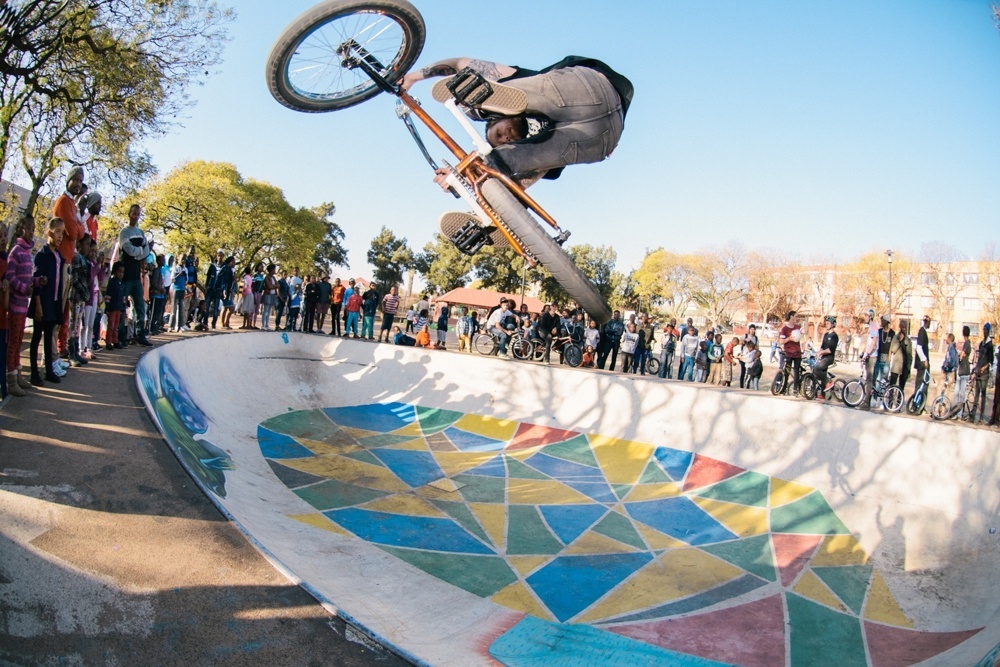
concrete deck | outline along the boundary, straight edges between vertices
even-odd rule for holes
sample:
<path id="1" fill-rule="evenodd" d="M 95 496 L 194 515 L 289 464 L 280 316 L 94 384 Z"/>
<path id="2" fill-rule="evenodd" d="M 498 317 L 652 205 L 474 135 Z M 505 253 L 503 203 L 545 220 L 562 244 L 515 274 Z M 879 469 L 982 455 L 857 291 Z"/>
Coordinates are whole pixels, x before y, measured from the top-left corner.
<path id="1" fill-rule="evenodd" d="M 993 665 L 1000 651 L 1000 534 L 1000 434 L 990 431 L 701 386 L 296 334 L 252 333 L 191 339 L 156 348 L 142 358 L 135 373 L 138 389 L 158 427 L 199 486 L 269 559 L 323 603 L 414 662 L 437 665 L 886 665 Z M 186 545 L 179 532 L 177 561 L 211 569 L 216 553 Z"/>

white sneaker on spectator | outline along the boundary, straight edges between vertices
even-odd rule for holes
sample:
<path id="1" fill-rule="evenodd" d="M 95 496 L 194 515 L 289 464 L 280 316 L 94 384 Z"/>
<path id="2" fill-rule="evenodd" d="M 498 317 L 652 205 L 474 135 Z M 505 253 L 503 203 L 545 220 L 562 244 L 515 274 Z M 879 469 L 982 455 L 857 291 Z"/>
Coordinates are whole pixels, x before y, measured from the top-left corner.
<path id="1" fill-rule="evenodd" d="M 188 325 L 183 325 L 180 329 L 180 331 L 187 332 L 191 331 L 190 327 L 186 326 Z"/>

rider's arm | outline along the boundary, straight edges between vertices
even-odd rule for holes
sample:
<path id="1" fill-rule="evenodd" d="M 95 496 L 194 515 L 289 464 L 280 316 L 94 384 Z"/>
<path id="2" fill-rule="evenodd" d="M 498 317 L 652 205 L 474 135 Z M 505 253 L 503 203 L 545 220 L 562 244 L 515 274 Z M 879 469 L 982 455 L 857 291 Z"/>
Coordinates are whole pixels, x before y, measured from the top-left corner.
<path id="1" fill-rule="evenodd" d="M 440 60 L 418 70 L 407 73 L 400 82 L 404 90 L 408 90 L 417 81 L 440 76 L 449 76 L 455 74 L 466 67 L 470 67 L 481 74 L 487 79 L 495 81 L 512 75 L 516 72 L 515 68 L 505 65 L 488 61 L 473 59 L 466 57 L 460 57 Z"/>

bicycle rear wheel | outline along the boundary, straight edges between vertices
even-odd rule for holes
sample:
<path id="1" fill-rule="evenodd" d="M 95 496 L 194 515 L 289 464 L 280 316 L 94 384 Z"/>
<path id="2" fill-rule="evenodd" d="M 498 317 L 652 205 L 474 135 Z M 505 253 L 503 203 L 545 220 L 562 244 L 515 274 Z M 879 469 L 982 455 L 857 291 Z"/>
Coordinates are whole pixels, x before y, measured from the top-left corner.
<path id="1" fill-rule="evenodd" d="M 647 361 L 646 366 L 647 373 L 651 375 L 658 375 L 660 367 L 660 362 L 658 358 L 653 356 L 650 356 Z"/>
<path id="2" fill-rule="evenodd" d="M 426 33 L 423 19 L 415 7 L 405 0 L 326 0 L 303 13 L 281 34 L 272 47 L 266 66 L 266 78 L 272 96 L 281 104 L 297 111 L 314 113 L 339 110 L 367 100 L 380 92 L 377 84 L 361 70 L 343 67 L 338 48 L 346 44 L 352 45 L 351 53 L 362 58 L 369 56 L 380 64 L 379 74 L 391 84 L 401 78 L 416 60 L 422 49 Z"/>
<path id="3" fill-rule="evenodd" d="M 918 415 L 922 413 L 924 409 L 926 401 L 926 396 L 924 390 L 917 390 L 908 400 L 906 406 L 907 413 L 911 415 Z"/>
<path id="4" fill-rule="evenodd" d="M 582 352 L 580 347 L 575 344 L 568 344 L 564 351 L 564 359 L 567 364 L 572 367 L 579 367 L 582 362 Z"/>
<path id="5" fill-rule="evenodd" d="M 808 400 L 812 400 L 817 397 L 818 383 L 814 376 L 809 374 L 802 379 L 802 390 L 804 397 Z"/>
<path id="6" fill-rule="evenodd" d="M 520 241 L 524 248 L 547 269 L 572 298 L 601 326 L 611 319 L 612 311 L 603 296 L 563 249 L 543 228 L 508 189 L 504 184 L 490 177 L 482 183 L 481 190 L 485 199 Z"/>
<path id="7" fill-rule="evenodd" d="M 947 419 L 951 411 L 951 401 L 946 396 L 942 395 L 933 401 L 930 411 L 931 416 L 933 419 L 938 421 Z"/>
<path id="8" fill-rule="evenodd" d="M 534 347 L 531 341 L 523 337 L 519 336 L 512 339 L 510 344 L 511 352 L 516 359 L 521 360 L 526 360 L 532 358 Z"/>
<path id="9" fill-rule="evenodd" d="M 546 342 L 539 338 L 531 338 L 532 348 L 532 361 L 542 361 L 544 357 Z"/>
<path id="10" fill-rule="evenodd" d="M 845 401 L 844 400 L 844 391 L 847 384 L 845 380 L 841 379 L 834 380 L 834 384 L 831 391 L 832 397 L 841 402 Z"/>
<path id="11" fill-rule="evenodd" d="M 489 333 L 481 333 L 476 336 L 474 343 L 474 346 L 477 352 L 485 356 L 493 355 L 498 349 L 498 343 Z"/>
<path id="12" fill-rule="evenodd" d="M 859 406 L 864 399 L 865 393 L 864 385 L 859 380 L 852 380 L 846 384 L 843 393 L 843 402 L 850 407 L 855 408 Z"/>
<path id="13" fill-rule="evenodd" d="M 776 375 L 771 384 L 770 390 L 772 394 L 776 396 L 781 394 L 783 392 L 785 384 L 785 377 L 783 372 L 779 371 Z"/>
<path id="14" fill-rule="evenodd" d="M 887 411 L 894 413 L 899 413 L 904 403 L 904 396 L 902 390 L 897 386 L 894 385 L 887 388 L 882 400 L 882 404 Z"/>

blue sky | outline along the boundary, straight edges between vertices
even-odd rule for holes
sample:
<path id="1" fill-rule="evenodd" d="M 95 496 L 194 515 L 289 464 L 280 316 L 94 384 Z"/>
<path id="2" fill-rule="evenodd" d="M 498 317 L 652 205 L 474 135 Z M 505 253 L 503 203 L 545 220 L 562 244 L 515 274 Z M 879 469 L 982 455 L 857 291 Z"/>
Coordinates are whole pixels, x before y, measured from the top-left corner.
<path id="1" fill-rule="evenodd" d="M 538 69 L 571 54 L 599 57 L 634 81 L 636 91 L 620 146 L 605 163 L 569 167 L 561 179 L 532 186 L 531 193 L 573 235 L 569 244 L 613 245 L 621 272 L 637 268 L 648 248 L 687 252 L 735 241 L 753 249 L 771 248 L 797 255 L 802 261 L 845 261 L 873 249 L 916 253 L 924 242 L 941 239 L 973 257 L 1000 237 L 1000 209 L 996 195 L 1000 164 L 1000 41 L 988 0 L 961 0 L 800 2 L 792 0 L 744 1 L 550 2 L 506 0 L 490 10 L 456 11 L 454 2 L 416 1 L 428 27 L 419 66 L 444 57 L 465 55 Z M 431 182 L 431 172 L 394 114 L 394 99 L 384 94 L 352 109 L 323 114 L 301 114 L 282 107 L 268 95 L 263 68 L 273 41 L 313 0 L 241 1 L 219 73 L 193 92 L 197 103 L 177 131 L 148 145 L 162 174 L 188 159 L 232 161 L 244 176 L 274 183 L 296 207 L 334 200 L 355 275 L 370 273 L 364 257 L 372 239 L 384 224 L 419 250 L 432 238 L 440 213 L 456 205 Z M 418 84 L 413 91 L 433 112 L 445 110 L 431 99 L 428 84 Z M 442 158 L 448 153 L 432 143 L 431 153 Z"/>

